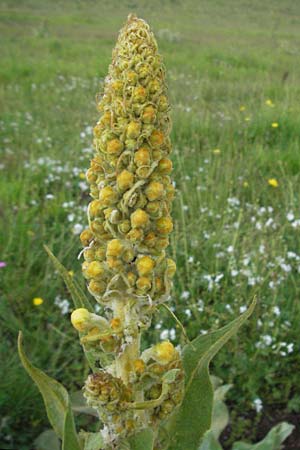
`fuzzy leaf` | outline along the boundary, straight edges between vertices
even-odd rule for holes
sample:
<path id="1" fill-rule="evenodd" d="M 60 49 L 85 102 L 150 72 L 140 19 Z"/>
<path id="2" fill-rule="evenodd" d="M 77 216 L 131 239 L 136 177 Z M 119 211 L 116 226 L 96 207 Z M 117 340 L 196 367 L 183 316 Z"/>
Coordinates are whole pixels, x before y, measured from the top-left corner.
<path id="1" fill-rule="evenodd" d="M 102 436 L 100 432 L 96 433 L 89 433 L 86 432 L 82 433 L 82 434 L 84 438 L 84 450 L 101 450 L 104 446 L 104 444 Z"/>
<path id="2" fill-rule="evenodd" d="M 34 442 L 36 450 L 60 450 L 60 442 L 56 434 L 53 430 L 49 429 L 43 432 L 36 438 Z"/>
<path id="3" fill-rule="evenodd" d="M 85 308 L 91 312 L 94 311 L 88 299 L 77 282 L 68 272 L 68 271 L 60 262 L 45 244 L 44 247 L 58 273 L 60 274 L 64 281 L 70 293 L 76 308 Z"/>
<path id="4" fill-rule="evenodd" d="M 200 448 L 199 446 L 199 450 L 222 450 L 222 448 L 216 437 L 215 437 L 213 432 L 210 430 L 206 432 L 204 436 Z"/>
<path id="5" fill-rule="evenodd" d="M 130 444 L 130 449 L 133 450 L 153 450 L 154 440 L 154 435 L 152 429 L 148 428 L 146 428 L 132 436 L 128 440 Z"/>
<path id="6" fill-rule="evenodd" d="M 228 424 L 229 420 L 229 416 L 228 409 L 224 401 L 223 401 L 228 390 L 233 386 L 229 385 L 223 385 L 216 389 L 214 393 L 211 430 L 217 440 L 224 429 L 225 429 Z"/>
<path id="7" fill-rule="evenodd" d="M 236 442 L 233 446 L 232 450 L 279 450 L 282 448 L 281 445 L 288 436 L 293 432 L 294 426 L 289 424 L 285 422 L 282 422 L 271 429 L 271 430 L 263 440 L 256 444 L 249 444 L 242 442 Z"/>
<path id="8" fill-rule="evenodd" d="M 62 450 L 80 450 L 78 439 L 76 432 L 68 394 L 65 388 L 59 383 L 31 364 L 24 352 L 22 342 L 22 333 L 19 331 L 18 344 L 18 350 L 21 361 L 25 369 L 39 389 L 44 401 L 48 418 L 56 434 L 63 442 Z"/>
<path id="9" fill-rule="evenodd" d="M 182 404 L 174 413 L 169 420 L 166 425 L 170 438 L 170 447 L 173 450 L 197 450 L 204 433 L 210 428 L 211 424 L 213 400 L 213 391 L 209 373 L 209 365 L 211 360 L 218 352 L 237 331 L 253 312 L 256 302 L 254 299 L 248 310 L 238 318 L 216 332 L 200 336 L 183 348 L 183 364 L 185 372 L 185 392 Z"/>

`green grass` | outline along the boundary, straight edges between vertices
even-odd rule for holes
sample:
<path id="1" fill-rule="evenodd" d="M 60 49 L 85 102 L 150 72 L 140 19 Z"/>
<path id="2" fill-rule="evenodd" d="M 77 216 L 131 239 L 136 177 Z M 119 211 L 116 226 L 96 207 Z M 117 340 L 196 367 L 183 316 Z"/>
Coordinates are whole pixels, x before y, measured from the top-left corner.
<path id="1" fill-rule="evenodd" d="M 291 0 L 257 2 L 234 0 L 145 2 L 87 1 L 41 2 L 33 1 L 2 1 L 0 15 L 1 38 L 0 99 L 1 107 L 0 136 L 1 140 L 0 183 L 1 259 L 8 265 L 1 269 L 1 382 L 0 405 L 3 422 L 0 432 L 0 448 L 30 450 L 35 437 L 48 426 L 39 394 L 21 367 L 16 354 L 17 329 L 24 329 L 26 346 L 36 364 L 61 381 L 71 390 L 79 389 L 87 373 L 76 334 L 70 327 L 68 314 L 63 315 L 54 301 L 58 295 L 61 300 L 70 298 L 43 250 L 42 244 L 47 243 L 66 266 L 83 282 L 77 257 L 80 247 L 78 236 L 72 232 L 76 223 L 85 225 L 87 221 L 83 208 L 88 202 L 88 194 L 79 175 L 89 166 L 91 139 L 89 128 L 98 120 L 94 97 L 101 89 L 118 31 L 132 10 L 147 20 L 156 34 L 168 73 L 169 89 L 173 110 L 174 177 L 177 189 L 174 211 L 176 225 L 170 251 L 179 263 L 172 300 L 177 312 L 191 337 L 228 322 L 257 294 L 259 301 L 255 316 L 217 358 L 213 368 L 215 374 L 234 385 L 228 396 L 236 418 L 231 439 L 242 436 L 257 437 L 255 427 L 241 425 L 239 417 L 246 411 L 253 411 L 253 399 L 261 397 L 266 415 L 275 408 L 284 412 L 293 408 L 299 413 L 299 322 L 300 222 L 299 201 L 300 169 L 299 146 L 300 113 L 299 30 L 300 5 Z M 160 311 L 151 334 L 158 339 L 161 334 L 180 339 L 180 333 L 171 319 Z M 32 305 L 33 297 L 42 297 L 45 301 L 39 308 Z M 276 189 L 267 183 L 272 177 L 279 181 Z M 294 344 L 291 352 L 281 343 Z M 274 106 L 265 103 L 270 98 Z"/>

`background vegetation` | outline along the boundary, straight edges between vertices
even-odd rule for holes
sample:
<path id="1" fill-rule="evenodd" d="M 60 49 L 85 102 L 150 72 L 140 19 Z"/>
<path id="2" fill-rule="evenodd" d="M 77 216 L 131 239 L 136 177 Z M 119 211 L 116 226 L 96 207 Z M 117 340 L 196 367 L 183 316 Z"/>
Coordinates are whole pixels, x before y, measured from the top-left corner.
<path id="1" fill-rule="evenodd" d="M 236 438 L 260 439 L 271 426 L 284 418 L 296 424 L 300 414 L 299 289 L 300 262 L 299 157 L 300 106 L 299 37 L 300 3 L 290 0 L 242 0 L 88 1 L 12 0 L 1 3 L 1 36 L 0 101 L 1 105 L 0 218 L 1 224 L 0 381 L 0 448 L 26 450 L 34 448 L 33 441 L 48 425 L 39 393 L 20 365 L 16 351 L 17 330 L 22 329 L 32 360 L 72 391 L 79 390 L 87 373 L 76 333 L 69 324 L 69 296 L 43 251 L 42 244 L 46 242 L 67 267 L 81 280 L 78 234 L 85 225 L 89 190 L 83 176 L 91 156 L 92 127 L 98 118 L 94 98 L 101 88 L 118 32 L 129 12 L 135 12 L 150 23 L 156 35 L 168 72 L 170 96 L 173 108 L 174 177 L 178 191 L 174 207 L 176 225 L 171 250 L 178 262 L 178 270 L 171 302 L 190 337 L 221 326 L 243 310 L 256 293 L 260 301 L 253 318 L 215 360 L 213 373 L 234 386 L 227 395 L 231 411 L 231 424 L 222 437 L 227 449 Z M 171 317 L 160 310 L 150 334 L 156 338 L 168 338 L 177 343 L 183 338 Z M 285 448 L 300 448 L 299 423 Z"/>

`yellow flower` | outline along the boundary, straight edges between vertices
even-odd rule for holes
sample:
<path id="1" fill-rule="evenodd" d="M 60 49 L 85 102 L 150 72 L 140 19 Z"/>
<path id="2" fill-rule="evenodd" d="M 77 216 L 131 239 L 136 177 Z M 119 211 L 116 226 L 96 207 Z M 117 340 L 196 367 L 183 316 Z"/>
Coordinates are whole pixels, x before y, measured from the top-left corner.
<path id="1" fill-rule="evenodd" d="M 251 118 L 252 117 L 248 116 L 246 117 L 245 118 L 246 123 L 247 122 L 251 120 Z"/>
<path id="2" fill-rule="evenodd" d="M 67 272 L 69 273 L 68 274 L 72 277 L 74 276 L 74 272 L 75 271 L 71 270 Z"/>
<path id="3" fill-rule="evenodd" d="M 45 301 L 41 298 L 37 297 L 35 298 L 33 298 L 32 302 L 34 306 L 38 306 L 43 305 L 41 304 Z"/>
<path id="4" fill-rule="evenodd" d="M 79 175 L 80 180 L 81 179 L 85 179 L 86 177 L 85 173 L 83 172 L 82 171 Z"/>
<path id="5" fill-rule="evenodd" d="M 246 181 L 243 182 L 243 187 L 248 188 L 249 187 L 249 183 Z"/>
<path id="6" fill-rule="evenodd" d="M 273 187 L 276 188 L 280 185 L 279 184 L 278 182 L 275 178 L 271 178 L 269 179 L 268 180 L 268 184 Z"/>
<path id="7" fill-rule="evenodd" d="M 242 112 L 246 110 L 246 106 L 242 105 L 240 107 L 240 111 Z"/>
<path id="8" fill-rule="evenodd" d="M 275 105 L 272 101 L 271 99 L 267 99 L 265 102 L 266 105 L 270 107 L 274 107 Z"/>
<path id="9" fill-rule="evenodd" d="M 218 148 L 214 149 L 213 148 L 213 153 L 216 154 L 220 154 L 221 152 L 222 151 Z"/>
<path id="10" fill-rule="evenodd" d="M 271 124 L 272 128 L 278 128 L 279 126 L 280 125 L 276 122 L 274 122 Z"/>

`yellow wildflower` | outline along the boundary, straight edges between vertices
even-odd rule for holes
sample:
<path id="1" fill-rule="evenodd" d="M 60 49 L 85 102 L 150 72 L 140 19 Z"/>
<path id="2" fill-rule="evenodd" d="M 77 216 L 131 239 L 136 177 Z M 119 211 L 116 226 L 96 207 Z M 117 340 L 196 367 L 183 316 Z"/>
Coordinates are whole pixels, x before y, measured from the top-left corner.
<path id="1" fill-rule="evenodd" d="M 278 128 L 279 126 L 280 125 L 276 122 L 273 122 L 271 125 L 272 128 Z"/>
<path id="2" fill-rule="evenodd" d="M 34 306 L 38 306 L 42 305 L 43 301 L 44 302 L 43 298 L 37 297 L 35 298 L 33 298 L 32 302 Z"/>
<path id="3" fill-rule="evenodd" d="M 243 187 L 248 188 L 249 187 L 249 183 L 246 181 L 243 182 Z"/>
<path id="4" fill-rule="evenodd" d="M 279 184 L 277 180 L 278 179 L 273 178 L 269 178 L 271 179 L 268 179 L 268 184 L 273 187 L 276 188 L 280 185 Z"/>
<path id="5" fill-rule="evenodd" d="M 86 176 L 84 172 L 82 172 L 79 174 L 79 178 L 83 180 L 84 178 L 85 180 Z"/>
<path id="6" fill-rule="evenodd" d="M 220 154 L 221 152 L 222 151 L 218 148 L 214 149 L 213 148 L 213 153 L 216 154 Z"/>
<path id="7" fill-rule="evenodd" d="M 270 107 L 274 107 L 275 105 L 272 101 L 271 99 L 267 99 L 265 102 L 266 105 Z"/>
<path id="8" fill-rule="evenodd" d="M 246 106 L 242 105 L 240 107 L 240 111 L 242 112 L 246 110 Z"/>

